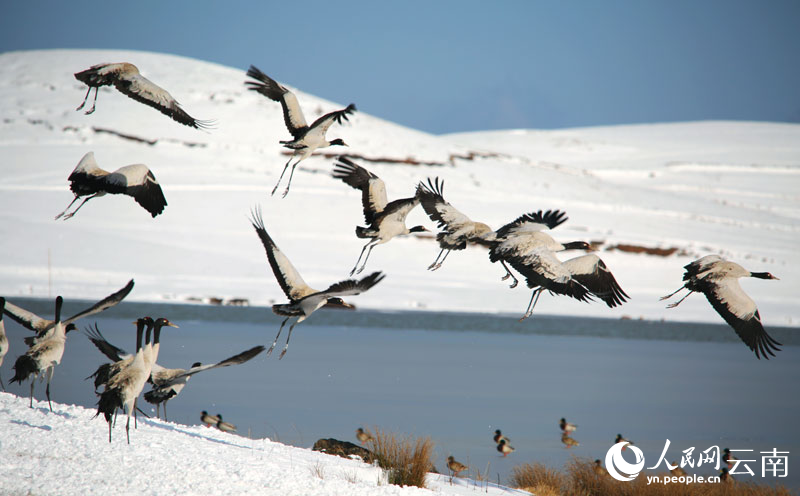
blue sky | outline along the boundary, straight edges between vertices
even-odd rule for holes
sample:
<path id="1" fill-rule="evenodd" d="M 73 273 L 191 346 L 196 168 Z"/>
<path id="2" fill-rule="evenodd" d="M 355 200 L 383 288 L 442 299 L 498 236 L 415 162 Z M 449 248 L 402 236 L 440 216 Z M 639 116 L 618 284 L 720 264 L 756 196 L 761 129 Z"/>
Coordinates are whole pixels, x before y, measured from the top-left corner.
<path id="1" fill-rule="evenodd" d="M 633 123 L 718 119 L 800 122 L 800 2 L 792 0 L 702 0 L 638 1 L 605 0 L 535 1 L 410 0 L 401 2 L 359 1 L 250 2 L 174 1 L 105 2 L 100 1 L 4 1 L 0 17 L 0 51 L 55 48 L 101 48 L 146 50 L 187 56 L 243 69 L 253 63 L 273 77 L 315 95 L 344 104 L 355 101 L 360 110 L 417 129 L 435 133 L 512 128 L 554 128 Z"/>

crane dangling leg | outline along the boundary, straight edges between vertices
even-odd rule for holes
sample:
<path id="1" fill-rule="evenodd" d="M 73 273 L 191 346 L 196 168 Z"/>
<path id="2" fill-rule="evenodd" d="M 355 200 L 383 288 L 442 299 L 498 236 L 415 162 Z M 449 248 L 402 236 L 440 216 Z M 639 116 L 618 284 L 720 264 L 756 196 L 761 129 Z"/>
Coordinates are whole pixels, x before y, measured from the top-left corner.
<path id="1" fill-rule="evenodd" d="M 538 301 L 540 295 L 544 289 L 543 287 L 539 287 L 533 291 L 531 299 L 528 308 L 523 316 L 518 320 L 521 322 L 532 315 L 533 310 L 535 306 Z"/>
<path id="2" fill-rule="evenodd" d="M 442 249 L 433 264 L 431 264 L 428 268 L 428 270 L 434 271 L 440 268 L 444 262 L 451 251 L 452 250 L 447 250 L 445 254 L 445 249 Z M 442 253 L 444 253 L 444 257 L 439 260 L 440 256 L 441 258 Z"/>
<path id="3" fill-rule="evenodd" d="M 299 321 L 299 319 L 298 319 L 291 325 L 289 329 L 285 346 L 281 353 L 279 357 L 279 360 L 283 358 L 283 357 L 286 353 L 287 352 L 292 331 L 295 326 Z"/>
<path id="4" fill-rule="evenodd" d="M 82 103 L 79 107 L 76 108 L 76 111 L 78 111 L 82 109 L 85 105 L 88 99 L 90 93 L 92 89 L 91 85 L 87 90 L 85 97 Z"/>
<path id="5" fill-rule="evenodd" d="M 364 266 L 362 266 L 360 270 L 356 271 L 367 248 L 370 248 L 371 252 L 371 246 L 375 241 L 375 239 L 372 239 L 364 245 L 355 265 L 354 266 L 349 275 L 351 276 L 355 273 L 359 273 L 363 270 Z M 364 263 L 366 263 L 366 259 L 365 261 Z"/>
<path id="6" fill-rule="evenodd" d="M 683 297 L 678 301 L 674 303 L 667 305 L 667 308 L 675 308 L 693 293 L 693 291 L 691 291 Z"/>
<path id="7" fill-rule="evenodd" d="M 507 280 L 509 277 L 513 279 L 513 283 L 508 287 L 512 288 L 516 287 L 518 283 L 518 279 L 514 276 L 506 264 L 504 260 L 500 260 L 500 262 L 503 267 L 506 271 L 506 275 L 501 278 L 501 280 Z"/>
<path id="8" fill-rule="evenodd" d="M 289 319 L 291 317 L 286 317 L 281 324 L 278 333 L 275 338 L 272 344 L 265 355 L 269 356 L 275 347 L 278 340 L 281 334 L 283 328 L 286 323 Z"/>

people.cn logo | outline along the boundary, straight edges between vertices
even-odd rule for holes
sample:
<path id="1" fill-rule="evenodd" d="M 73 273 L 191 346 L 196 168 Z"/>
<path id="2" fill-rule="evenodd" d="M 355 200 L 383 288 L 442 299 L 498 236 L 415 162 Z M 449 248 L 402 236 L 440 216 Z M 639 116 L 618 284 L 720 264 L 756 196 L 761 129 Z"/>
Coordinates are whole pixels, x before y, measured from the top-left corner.
<path id="1" fill-rule="evenodd" d="M 630 481 L 636 478 L 643 469 L 645 464 L 643 452 L 638 448 L 626 441 L 620 442 L 612 446 L 608 451 L 605 458 L 605 465 L 608 472 L 612 477 L 620 481 Z M 635 456 L 635 463 L 629 463 L 623 458 L 622 451 L 627 445 Z"/>

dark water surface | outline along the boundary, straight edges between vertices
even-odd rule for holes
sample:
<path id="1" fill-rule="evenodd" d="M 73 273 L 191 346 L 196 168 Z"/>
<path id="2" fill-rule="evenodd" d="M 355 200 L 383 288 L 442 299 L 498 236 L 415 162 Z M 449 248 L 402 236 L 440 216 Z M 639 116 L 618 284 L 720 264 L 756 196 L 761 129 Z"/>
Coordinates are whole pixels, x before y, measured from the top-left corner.
<path id="1" fill-rule="evenodd" d="M 295 328 L 287 356 L 278 361 L 286 331 L 272 356 L 260 355 L 246 364 L 199 373 L 168 407 L 170 421 L 198 425 L 201 410 L 220 413 L 246 436 L 265 437 L 308 448 L 318 439 L 331 437 L 354 442 L 356 427 L 378 427 L 401 435 L 430 436 L 436 444 L 436 468 L 445 471 L 448 454 L 493 478 L 506 482 L 512 466 L 537 461 L 561 469 L 571 456 L 603 458 L 619 432 L 643 450 L 647 467 L 654 465 L 669 438 L 668 460 L 677 461 L 692 446 L 695 454 L 712 446 L 751 450 L 753 477 L 744 474 L 737 479 L 800 487 L 800 430 L 800 331 L 792 328 L 769 328 L 770 334 L 785 345 L 773 360 L 757 360 L 729 327 L 722 325 L 557 317 L 537 314 L 521 324 L 511 315 L 323 310 Z M 281 321 L 267 309 L 136 303 L 123 303 L 95 318 L 78 322 L 81 328 L 96 322 L 108 340 L 127 350 L 134 349 L 134 319 L 140 316 L 167 317 L 181 327 L 163 331 L 159 364 L 172 368 L 189 368 L 193 362 L 216 362 L 258 344 L 270 345 Z M 83 335 L 70 333 L 65 354 L 52 382 L 52 400 L 93 407 L 96 401 L 91 382 L 82 380 L 106 360 Z M 789 451 L 789 478 L 761 477 L 761 451 Z M 21 338 L 30 333 L 6 318 L 11 349 L 0 372 L 6 384 L 13 374 L 12 363 L 25 349 Z M 561 445 L 558 421 L 562 416 L 580 425 L 574 437 L 581 445 L 567 450 Z M 52 301 L 13 299 L 9 300 L 46 318 L 52 316 Z M 517 450 L 505 459 L 496 452 L 491 437 L 499 427 Z M 66 301 L 65 315 L 75 313 L 87 305 Z M 28 395 L 28 384 L 7 386 L 11 393 Z M 98 417 L 98 436 L 107 436 L 106 423 Z M 712 476 L 707 466 L 687 472 Z M 36 398 L 44 400 L 44 387 L 37 384 Z M 148 414 L 150 405 L 139 401 Z"/>

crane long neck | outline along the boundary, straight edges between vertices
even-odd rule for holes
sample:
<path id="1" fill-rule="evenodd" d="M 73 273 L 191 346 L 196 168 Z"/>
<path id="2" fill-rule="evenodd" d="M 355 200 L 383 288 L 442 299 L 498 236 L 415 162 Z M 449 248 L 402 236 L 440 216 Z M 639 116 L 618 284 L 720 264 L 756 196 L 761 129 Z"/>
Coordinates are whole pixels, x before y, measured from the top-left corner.
<path id="1" fill-rule="evenodd" d="M 152 363 L 156 363 L 160 346 L 160 337 L 162 326 L 157 323 L 154 326 L 153 344 L 152 349 L 153 349 L 152 358 Z"/>
<path id="2" fill-rule="evenodd" d="M 139 321 L 137 324 L 137 335 L 136 350 L 137 352 L 142 349 L 142 343 L 143 333 L 145 325 L 143 322 Z"/>
<path id="3" fill-rule="evenodd" d="M 63 299 L 60 295 L 56 298 L 55 307 L 55 322 L 57 323 L 61 322 L 61 313 L 63 301 Z"/>
<path id="4" fill-rule="evenodd" d="M 144 350 L 150 343 L 151 338 L 152 326 L 148 324 L 145 334 L 144 344 L 143 345 L 139 347 L 139 351 L 145 352 L 144 351 Z"/>

